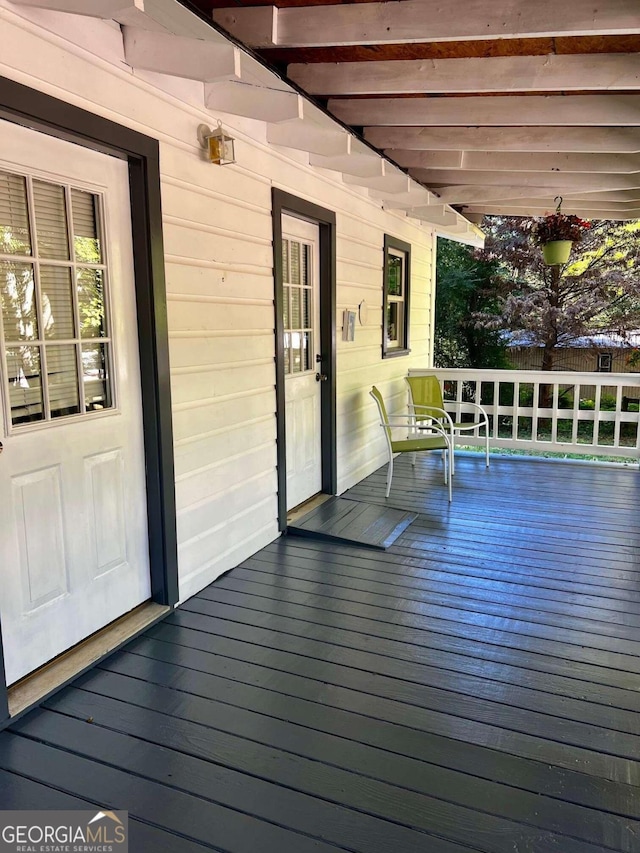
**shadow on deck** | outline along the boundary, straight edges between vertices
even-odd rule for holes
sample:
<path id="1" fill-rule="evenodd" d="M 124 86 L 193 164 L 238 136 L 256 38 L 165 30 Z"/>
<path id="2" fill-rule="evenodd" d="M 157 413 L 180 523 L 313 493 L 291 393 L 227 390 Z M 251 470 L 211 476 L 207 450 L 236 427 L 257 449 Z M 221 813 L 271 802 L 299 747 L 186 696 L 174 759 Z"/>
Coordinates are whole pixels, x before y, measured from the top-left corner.
<path id="1" fill-rule="evenodd" d="M 280 539 L 204 590 L 165 620 L 0 735 L 0 801 L 2 808 L 85 808 L 87 803 L 130 810 L 132 853 L 194 853 L 210 849 L 247 853 L 322 853 L 338 849 L 368 853 L 453 853 L 457 851 L 586 853 L 603 850 L 638 851 L 640 832 L 640 585 L 638 512 L 640 479 L 636 470 L 497 457 L 486 472 L 479 456 L 458 460 L 453 505 L 448 505 L 437 458 L 426 459 L 413 470 L 406 459 L 399 461 L 389 504 L 420 514 L 387 552 L 289 537 Z M 384 468 L 350 491 L 366 501 L 384 501 Z"/>

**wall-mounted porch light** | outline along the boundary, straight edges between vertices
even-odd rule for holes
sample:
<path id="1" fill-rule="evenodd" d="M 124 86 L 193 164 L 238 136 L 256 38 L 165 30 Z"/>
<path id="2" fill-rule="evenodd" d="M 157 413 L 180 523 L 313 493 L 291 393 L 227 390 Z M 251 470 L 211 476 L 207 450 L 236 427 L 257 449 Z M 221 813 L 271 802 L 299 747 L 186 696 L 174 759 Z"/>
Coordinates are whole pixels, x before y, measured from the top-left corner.
<path id="1" fill-rule="evenodd" d="M 215 130 L 211 130 L 208 126 L 203 124 L 199 125 L 197 132 L 198 140 L 205 151 L 207 159 L 211 162 L 220 165 L 226 165 L 235 163 L 234 139 L 224 132 L 220 121 L 219 120 Z"/>

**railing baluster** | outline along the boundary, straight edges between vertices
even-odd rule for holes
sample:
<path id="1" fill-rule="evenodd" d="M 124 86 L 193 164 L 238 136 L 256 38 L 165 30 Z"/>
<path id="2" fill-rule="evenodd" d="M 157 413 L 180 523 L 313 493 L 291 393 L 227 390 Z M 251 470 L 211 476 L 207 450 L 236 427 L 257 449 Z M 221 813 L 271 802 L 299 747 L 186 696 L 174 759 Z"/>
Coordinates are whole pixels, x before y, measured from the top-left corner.
<path id="1" fill-rule="evenodd" d="M 601 399 L 602 385 L 598 382 L 595 387 L 594 406 L 594 422 L 593 441 L 594 447 L 598 447 L 599 437 L 600 415 Z"/>
<path id="2" fill-rule="evenodd" d="M 623 388 L 620 384 L 616 390 L 616 404 L 614 428 L 614 447 L 620 447 L 620 433 L 622 410 L 622 392 Z"/>
<path id="3" fill-rule="evenodd" d="M 580 395 L 580 384 L 575 384 L 573 390 L 573 409 L 572 438 L 571 442 L 574 446 L 578 444 L 579 411 Z"/>

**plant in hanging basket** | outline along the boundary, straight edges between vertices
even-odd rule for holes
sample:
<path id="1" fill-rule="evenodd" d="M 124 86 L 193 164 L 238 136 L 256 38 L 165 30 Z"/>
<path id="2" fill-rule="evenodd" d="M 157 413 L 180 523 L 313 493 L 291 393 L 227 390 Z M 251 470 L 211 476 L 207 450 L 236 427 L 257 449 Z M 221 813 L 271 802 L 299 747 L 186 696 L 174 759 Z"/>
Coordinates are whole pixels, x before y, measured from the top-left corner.
<path id="1" fill-rule="evenodd" d="M 543 246 L 551 242 L 562 241 L 581 242 L 584 231 L 590 228 L 590 223 L 574 215 L 566 215 L 558 212 L 547 215 L 537 220 L 533 228 L 533 236 L 537 244 Z"/>

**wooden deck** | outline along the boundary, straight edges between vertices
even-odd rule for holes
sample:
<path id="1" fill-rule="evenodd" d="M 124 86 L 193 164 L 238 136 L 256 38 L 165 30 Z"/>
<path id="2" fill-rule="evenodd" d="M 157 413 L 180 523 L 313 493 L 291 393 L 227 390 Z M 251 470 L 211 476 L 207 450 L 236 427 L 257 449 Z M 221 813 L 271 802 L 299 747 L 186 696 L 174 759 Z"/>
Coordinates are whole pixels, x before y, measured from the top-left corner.
<path id="1" fill-rule="evenodd" d="M 639 532 L 640 478 L 637 470 L 496 457 L 486 472 L 479 456 L 458 460 L 453 505 L 448 506 L 437 457 L 429 458 L 413 470 L 405 459 L 398 463 L 389 504 L 420 515 L 387 552 L 290 537 L 272 544 L 0 736 L 0 802 L 3 808 L 105 807 L 129 809 L 132 821 L 131 853 L 195 853 L 209 849 L 239 853 L 323 853 L 340 849 L 362 853 L 451 853 L 474 850 L 490 853 L 588 853 L 603 850 L 640 850 L 640 594 Z M 383 502 L 384 470 L 360 483 L 350 494 Z"/>

